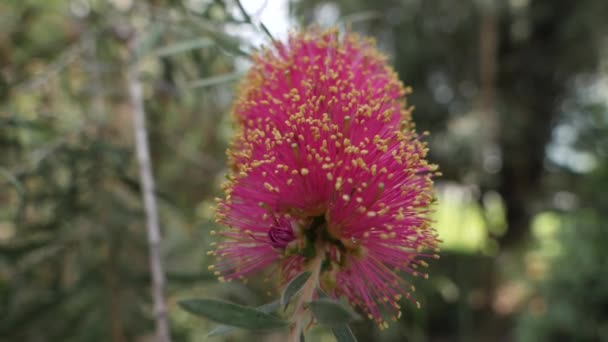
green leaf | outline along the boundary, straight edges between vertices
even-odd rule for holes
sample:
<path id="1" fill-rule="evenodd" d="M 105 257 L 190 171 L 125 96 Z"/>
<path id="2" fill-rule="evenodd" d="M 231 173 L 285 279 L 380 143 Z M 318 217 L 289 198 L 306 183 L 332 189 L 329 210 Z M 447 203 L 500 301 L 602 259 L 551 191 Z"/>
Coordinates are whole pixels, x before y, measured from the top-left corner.
<path id="1" fill-rule="evenodd" d="M 152 23 L 151 27 L 147 28 L 146 32 L 141 39 L 136 42 L 135 51 L 136 58 L 138 59 L 146 55 L 156 46 L 165 30 L 165 25 L 161 23 Z"/>
<path id="2" fill-rule="evenodd" d="M 23 185 L 19 181 L 10 171 L 2 167 L 0 167 L 0 176 L 4 177 L 17 191 L 20 195 L 23 195 L 24 191 Z"/>
<path id="3" fill-rule="evenodd" d="M 236 327 L 230 326 L 222 324 L 222 325 L 217 326 L 213 329 L 207 334 L 207 338 L 212 337 L 222 336 L 230 333 L 236 330 L 238 328 Z"/>
<path id="4" fill-rule="evenodd" d="M 156 50 L 156 56 L 164 57 L 176 54 L 185 52 L 191 50 L 203 48 L 212 46 L 215 44 L 213 40 L 204 37 L 202 38 L 194 39 L 180 42 L 163 47 Z"/>
<path id="5" fill-rule="evenodd" d="M 192 88 L 201 88 L 219 85 L 224 83 L 228 83 L 237 80 L 241 78 L 243 74 L 239 72 L 234 73 L 215 76 L 207 78 L 194 81 L 188 85 Z"/>
<path id="6" fill-rule="evenodd" d="M 284 291 L 282 292 L 280 300 L 280 304 L 286 307 L 290 301 L 301 289 L 310 277 L 312 272 L 307 271 L 301 273 L 291 280 L 287 285 Z"/>
<path id="7" fill-rule="evenodd" d="M 275 300 L 275 301 L 270 302 L 262 305 L 256 308 L 256 309 L 260 311 L 268 314 L 273 312 L 277 310 L 280 306 L 280 304 L 279 300 Z"/>
<path id="8" fill-rule="evenodd" d="M 244 306 L 224 301 L 213 299 L 192 299 L 179 301 L 179 306 L 192 313 L 214 321 L 220 323 L 250 330 L 267 330 L 281 328 L 287 326 L 288 322 L 277 317 L 263 312 L 251 307 Z"/>
<path id="9" fill-rule="evenodd" d="M 338 327 L 332 328 L 332 331 L 336 338 L 336 342 L 358 342 L 348 325 L 343 325 Z"/>
<path id="10" fill-rule="evenodd" d="M 324 298 L 309 303 L 313 314 L 320 324 L 332 327 L 339 327 L 355 320 L 359 320 L 361 317 L 350 308 L 339 302 L 328 298 Z"/>
<path id="11" fill-rule="evenodd" d="M 331 329 L 333 333 L 336 338 L 337 342 L 358 342 L 352 331 L 347 324 L 345 324 L 340 326 L 334 327 Z M 317 293 L 320 299 L 326 299 L 331 298 L 321 289 L 317 287 Z"/>
<path id="12" fill-rule="evenodd" d="M 220 49 L 229 54 L 235 56 L 240 56 L 250 58 L 250 53 L 241 47 L 243 46 L 248 47 L 249 49 L 253 48 L 250 43 L 245 40 L 241 40 L 238 36 L 228 34 L 214 23 L 199 17 L 197 18 L 192 17 L 186 18 L 189 22 L 189 23 L 197 27 L 206 35 L 211 38 Z"/>
<path id="13" fill-rule="evenodd" d="M 250 54 L 241 48 L 241 42 L 238 37 L 232 36 L 225 33 L 221 31 L 214 30 L 206 32 L 211 35 L 215 43 L 222 49 L 228 53 L 249 58 Z"/>
<path id="14" fill-rule="evenodd" d="M 213 337 L 225 335 L 234 331 L 237 327 L 226 325 L 219 325 L 207 334 L 207 337 Z M 279 300 L 275 300 L 275 301 L 259 306 L 255 309 L 267 314 L 274 312 L 281 306 Z"/>
<path id="15" fill-rule="evenodd" d="M 383 17 L 382 13 L 375 11 L 361 11 L 363 12 L 354 13 L 343 17 L 338 20 L 338 24 L 344 25 L 353 24 L 373 20 L 382 19 Z"/>

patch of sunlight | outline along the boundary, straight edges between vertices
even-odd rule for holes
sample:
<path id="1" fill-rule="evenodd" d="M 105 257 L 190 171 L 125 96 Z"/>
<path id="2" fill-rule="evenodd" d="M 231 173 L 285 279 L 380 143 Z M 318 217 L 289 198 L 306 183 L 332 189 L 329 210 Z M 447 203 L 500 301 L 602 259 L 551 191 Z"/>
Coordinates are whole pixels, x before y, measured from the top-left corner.
<path id="1" fill-rule="evenodd" d="M 559 214 L 552 212 L 541 212 L 535 216 L 532 220 L 531 226 L 533 235 L 538 239 L 552 238 L 556 238 L 555 237 L 559 230 L 561 225 L 561 218 Z"/>
<path id="2" fill-rule="evenodd" d="M 487 229 L 491 233 L 496 236 L 501 236 L 505 234 L 507 229 L 506 215 L 506 211 L 504 202 L 500 194 L 494 191 L 490 191 L 483 195 L 483 205 L 485 209 L 485 213 L 488 225 Z"/>
<path id="3" fill-rule="evenodd" d="M 487 229 L 482 214 L 482 209 L 472 200 L 470 195 L 465 188 L 451 185 L 441 187 L 438 191 L 438 203 L 436 212 L 434 216 L 436 229 L 440 238 L 443 242 L 441 245 L 442 250 L 462 251 L 469 252 L 484 251 L 488 241 Z"/>
<path id="4" fill-rule="evenodd" d="M 562 247 L 558 238 L 558 234 L 562 226 L 562 216 L 556 212 L 542 212 L 534 216 L 531 223 L 531 228 L 532 234 L 539 244 L 539 248 L 538 252 L 544 256 L 549 257 L 554 257 L 560 254 Z"/>

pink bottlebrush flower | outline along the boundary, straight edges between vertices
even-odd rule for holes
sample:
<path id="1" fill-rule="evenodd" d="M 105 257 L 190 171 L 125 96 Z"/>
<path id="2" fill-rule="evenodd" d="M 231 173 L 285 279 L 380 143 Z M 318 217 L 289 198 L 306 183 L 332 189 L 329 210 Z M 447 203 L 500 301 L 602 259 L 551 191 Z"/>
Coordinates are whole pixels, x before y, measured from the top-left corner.
<path id="1" fill-rule="evenodd" d="M 248 275 L 278 265 L 285 283 L 314 264 L 318 264 L 318 284 L 333 297 L 343 296 L 383 327 L 387 325 L 384 316 L 395 318 L 401 315 L 398 302 L 403 296 L 409 299 L 412 288 L 402 277 L 405 273 L 426 276 L 417 269 L 425 265 L 424 257 L 437 257 L 438 240 L 428 217 L 433 199 L 432 175 L 437 174 L 436 167 L 425 160 L 427 148 L 414 130 L 410 108 L 406 108 L 405 95 L 410 91 L 403 87 L 394 71 L 387 66 L 385 57 L 376 50 L 373 42 L 349 33 L 342 35 L 335 31 L 312 30 L 290 35 L 287 43 L 277 43 L 253 56 L 253 65 L 243 82 L 234 107 L 238 129 L 229 150 L 231 170 L 225 189 L 226 196 L 217 207 L 217 221 L 228 228 L 218 233 L 222 238 L 211 253 L 219 259 L 213 268 L 222 281 L 243 278 Z"/>

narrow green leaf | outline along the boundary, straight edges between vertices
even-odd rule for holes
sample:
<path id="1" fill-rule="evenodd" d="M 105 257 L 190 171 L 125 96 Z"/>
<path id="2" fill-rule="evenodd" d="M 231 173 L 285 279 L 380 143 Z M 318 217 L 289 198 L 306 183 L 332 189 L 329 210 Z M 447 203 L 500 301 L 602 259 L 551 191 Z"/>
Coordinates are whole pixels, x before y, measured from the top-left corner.
<path id="1" fill-rule="evenodd" d="M 225 335 L 232 332 L 237 329 L 236 327 L 227 325 L 219 325 L 207 334 L 207 337 L 213 337 Z M 275 300 L 275 301 L 258 306 L 256 309 L 264 313 L 269 314 L 277 310 L 280 306 L 279 300 Z"/>
<path id="2" fill-rule="evenodd" d="M 357 340 L 348 325 L 343 325 L 338 327 L 332 328 L 332 331 L 336 338 L 336 342 L 357 342 Z"/>
<path id="3" fill-rule="evenodd" d="M 357 342 L 357 340 L 349 326 L 345 324 L 345 325 L 335 327 L 331 329 L 335 337 L 337 342 Z M 317 287 L 317 293 L 320 299 L 331 298 L 321 289 Z"/>
<path id="4" fill-rule="evenodd" d="M 286 307 L 289 303 L 292 298 L 298 293 L 310 277 L 312 272 L 306 271 L 301 273 L 292 279 L 287 285 L 281 295 L 280 302 L 281 306 Z"/>
<path id="5" fill-rule="evenodd" d="M 193 50 L 212 46 L 214 45 L 214 41 L 208 38 L 203 37 L 203 38 L 194 39 L 180 42 L 173 44 L 160 48 L 155 51 L 157 56 L 164 57 Z"/>
<path id="6" fill-rule="evenodd" d="M 156 45 L 160 39 L 165 30 L 164 24 L 160 23 L 152 23 L 150 27 L 146 30 L 146 34 L 139 40 L 137 42 L 135 49 L 136 58 L 140 58 L 148 54 Z"/>
<path id="7" fill-rule="evenodd" d="M 375 11 L 361 11 L 363 12 L 354 13 L 343 17 L 338 20 L 338 23 L 344 25 L 353 24 L 361 22 L 369 21 L 371 20 L 382 19 L 383 17 L 382 13 Z"/>
<path id="8" fill-rule="evenodd" d="M 253 48 L 249 42 L 240 38 L 236 35 L 232 35 L 228 34 L 214 23 L 200 17 L 190 17 L 185 19 L 189 21 L 189 23 L 196 27 L 207 36 L 212 39 L 217 46 L 222 50 L 227 53 L 234 56 L 240 56 L 250 58 L 249 50 Z M 243 49 L 244 47 L 248 49 Z"/>
<path id="9" fill-rule="evenodd" d="M 267 27 L 263 22 L 260 22 L 260 26 L 262 30 L 273 43 L 277 41 L 275 39 Z"/>
<path id="10" fill-rule="evenodd" d="M 310 303 L 310 307 L 314 316 L 320 324 L 332 327 L 339 327 L 355 320 L 359 320 L 361 317 L 350 308 L 339 302 L 328 298 L 323 298 Z"/>
<path id="11" fill-rule="evenodd" d="M 281 328 L 286 326 L 290 323 L 275 316 L 265 313 L 254 308 L 214 299 L 192 299 L 180 301 L 179 305 L 186 310 L 196 315 L 201 316 L 219 323 L 250 330 L 267 330 Z"/>
<path id="12" fill-rule="evenodd" d="M 225 325 L 221 325 L 217 326 L 213 329 L 207 334 L 207 338 L 212 337 L 222 336 L 230 333 L 236 330 L 238 328 L 231 326 Z"/>
<path id="13" fill-rule="evenodd" d="M 235 73 L 220 75 L 207 78 L 191 82 L 189 85 L 192 88 L 201 88 L 219 85 L 224 83 L 228 83 L 237 80 L 241 78 L 243 74 L 239 72 Z"/>
<path id="14" fill-rule="evenodd" d="M 238 37 L 232 36 L 225 33 L 221 31 L 214 30 L 206 32 L 211 35 L 215 43 L 226 52 L 237 56 L 250 57 L 249 53 L 243 50 L 241 47 L 242 44 Z"/>
<path id="15" fill-rule="evenodd" d="M 10 171 L 2 167 L 0 167 L 0 176 L 4 177 L 17 191 L 21 196 L 24 192 L 24 189 L 22 184 L 19 181 L 14 175 L 10 173 Z"/>
<path id="16" fill-rule="evenodd" d="M 275 300 L 275 301 L 270 302 L 257 307 L 256 309 L 262 312 L 269 314 L 276 311 L 280 306 L 280 302 L 279 300 Z"/>

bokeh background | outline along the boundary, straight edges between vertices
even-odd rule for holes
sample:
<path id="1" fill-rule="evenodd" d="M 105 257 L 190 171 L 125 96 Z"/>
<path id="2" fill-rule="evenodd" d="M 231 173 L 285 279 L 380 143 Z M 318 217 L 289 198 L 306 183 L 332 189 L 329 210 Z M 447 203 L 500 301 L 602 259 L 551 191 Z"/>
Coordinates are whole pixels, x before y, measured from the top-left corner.
<path id="1" fill-rule="evenodd" d="M 404 318 L 382 333 L 368 321 L 353 325 L 359 341 L 608 341 L 608 20 L 608 1 L 580 0 L 342 0 L 338 1 L 292 0 L 242 1 L 251 19 L 247 20 L 231 0 L 4 0 L 0 2 L 0 341 L 152 341 L 154 330 L 145 226 L 132 126 L 133 109 L 128 96 L 127 72 L 138 67 L 141 73 L 163 238 L 162 249 L 167 277 L 167 298 L 172 335 L 175 341 L 201 341 L 214 324 L 187 314 L 175 304 L 180 297 L 213 296 L 253 305 L 267 302 L 276 286 L 262 283 L 220 285 L 207 270 L 209 233 L 215 226 L 212 207 L 225 173 L 225 150 L 232 131 L 229 111 L 236 84 L 249 65 L 248 54 L 270 39 L 260 30 L 262 21 L 278 40 L 290 30 L 311 24 L 344 27 L 375 37 L 406 85 L 414 87 L 409 102 L 417 107 L 413 116 L 420 131 L 429 130 L 430 159 L 439 165 L 444 175 L 437 182 L 436 226 L 443 242 L 441 259 L 429 266 L 430 279 L 416 283 L 421 310 L 405 304 Z M 239 334 L 217 340 L 233 341 L 282 340 L 281 336 Z M 320 329 L 312 331 L 312 341 L 333 341 L 328 332 Z M 135 36 L 139 44 L 128 49 Z"/>

